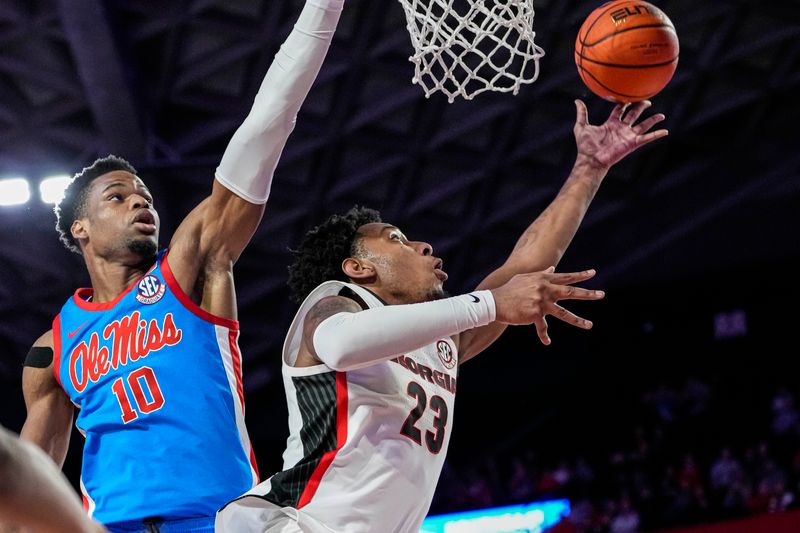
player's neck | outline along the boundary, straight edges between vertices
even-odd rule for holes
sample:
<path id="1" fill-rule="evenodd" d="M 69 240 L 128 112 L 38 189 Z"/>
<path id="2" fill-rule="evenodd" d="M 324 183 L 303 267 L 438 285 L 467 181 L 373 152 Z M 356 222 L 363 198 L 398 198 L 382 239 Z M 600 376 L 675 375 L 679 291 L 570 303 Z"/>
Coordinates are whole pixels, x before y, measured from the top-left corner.
<path id="1" fill-rule="evenodd" d="M 360 285 L 369 291 L 385 305 L 400 305 L 412 303 L 418 303 L 408 295 L 395 292 L 376 284 Z"/>
<path id="2" fill-rule="evenodd" d="M 152 261 L 135 260 L 130 262 L 111 261 L 97 256 L 85 256 L 86 264 L 90 276 L 93 293 L 93 302 L 100 303 L 112 301 L 129 287 L 133 283 L 144 275 L 152 266 Z"/>

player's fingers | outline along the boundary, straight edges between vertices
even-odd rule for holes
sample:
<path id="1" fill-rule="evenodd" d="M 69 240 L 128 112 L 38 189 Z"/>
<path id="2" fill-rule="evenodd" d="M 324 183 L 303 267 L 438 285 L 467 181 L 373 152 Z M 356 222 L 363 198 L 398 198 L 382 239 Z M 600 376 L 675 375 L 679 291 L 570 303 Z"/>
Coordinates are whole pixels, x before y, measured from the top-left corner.
<path id="1" fill-rule="evenodd" d="M 592 322 L 577 315 L 557 304 L 552 304 L 551 315 L 569 324 L 582 329 L 591 329 L 593 325 Z"/>
<path id="2" fill-rule="evenodd" d="M 640 135 L 645 133 L 656 124 L 666 119 L 665 115 L 659 113 L 648 118 L 644 120 L 640 123 L 632 127 L 634 132 Z"/>
<path id="3" fill-rule="evenodd" d="M 588 112 L 586 107 L 583 101 L 579 99 L 575 100 L 577 118 L 576 119 L 576 125 L 580 126 L 584 126 L 588 125 Z"/>
<path id="4" fill-rule="evenodd" d="M 596 275 L 596 269 L 588 269 L 580 272 L 554 273 L 550 276 L 550 282 L 562 285 L 571 284 L 583 281 L 590 279 Z"/>
<path id="5" fill-rule="evenodd" d="M 548 325 L 544 315 L 533 322 L 536 328 L 537 334 L 542 344 L 547 345 L 551 344 L 551 340 L 548 334 Z"/>
<path id="6" fill-rule="evenodd" d="M 615 119 L 620 120 L 625 111 L 628 107 L 629 104 L 625 103 L 626 104 L 618 104 L 613 108 L 611 113 L 609 117 L 609 120 Z"/>
<path id="7" fill-rule="evenodd" d="M 605 292 L 601 290 L 585 289 L 580 287 L 576 287 L 572 285 L 565 285 L 561 286 L 556 286 L 555 292 L 556 300 L 570 299 L 585 300 L 598 300 L 604 298 Z"/>
<path id="8" fill-rule="evenodd" d="M 638 102 L 631 106 L 624 118 L 622 121 L 630 125 L 634 124 L 638 119 L 644 111 L 644 110 L 648 108 L 653 104 L 648 100 L 643 100 L 645 101 Z"/>
<path id="9" fill-rule="evenodd" d="M 667 136 L 669 131 L 665 129 L 661 129 L 646 134 L 638 136 L 636 142 L 638 147 Z"/>

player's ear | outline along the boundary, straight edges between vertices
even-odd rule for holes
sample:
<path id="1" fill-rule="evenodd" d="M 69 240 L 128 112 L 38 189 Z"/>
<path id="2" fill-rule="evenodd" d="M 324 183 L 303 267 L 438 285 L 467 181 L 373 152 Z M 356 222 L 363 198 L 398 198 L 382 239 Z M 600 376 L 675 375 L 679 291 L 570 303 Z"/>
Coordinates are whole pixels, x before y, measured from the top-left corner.
<path id="1" fill-rule="evenodd" d="M 77 240 L 88 237 L 86 222 L 84 219 L 76 219 L 70 227 L 70 231 L 73 238 Z"/>
<path id="2" fill-rule="evenodd" d="M 342 262 L 342 270 L 350 279 L 366 281 L 376 275 L 376 271 L 373 263 L 367 259 L 349 257 Z"/>

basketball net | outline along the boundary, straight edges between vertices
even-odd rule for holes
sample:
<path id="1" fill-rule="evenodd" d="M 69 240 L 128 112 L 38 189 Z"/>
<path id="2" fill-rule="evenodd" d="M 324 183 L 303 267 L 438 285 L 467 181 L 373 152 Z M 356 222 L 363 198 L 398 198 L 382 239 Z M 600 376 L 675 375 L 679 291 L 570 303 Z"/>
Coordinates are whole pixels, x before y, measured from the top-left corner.
<path id="1" fill-rule="evenodd" d="M 415 53 L 409 59 L 415 66 L 415 74 L 412 81 L 422 87 L 427 97 L 439 90 L 446 95 L 451 104 L 457 96 L 470 100 L 476 95 L 489 90 L 517 94 L 521 85 L 534 82 L 539 74 L 539 60 L 545 52 L 534 43 L 533 19 L 534 15 L 532 0 L 399 0 L 405 11 L 407 26 Z"/>

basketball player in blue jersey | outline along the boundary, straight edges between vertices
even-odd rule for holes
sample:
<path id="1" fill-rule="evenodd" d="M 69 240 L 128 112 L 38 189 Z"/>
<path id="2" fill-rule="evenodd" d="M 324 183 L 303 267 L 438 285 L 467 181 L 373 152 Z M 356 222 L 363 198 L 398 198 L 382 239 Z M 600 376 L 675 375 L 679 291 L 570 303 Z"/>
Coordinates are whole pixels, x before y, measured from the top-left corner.
<path id="1" fill-rule="evenodd" d="M 284 455 L 284 469 L 226 506 L 218 513 L 217 530 L 226 533 L 417 532 L 428 510 L 445 457 L 452 428 L 458 365 L 480 353 L 496 340 L 509 324 L 534 324 L 542 343 L 550 344 L 546 319 L 548 315 L 585 330 L 593 325 L 557 303 L 566 299 L 598 300 L 604 293 L 574 286 L 593 277 L 594 271 L 558 274 L 554 271 L 609 168 L 635 149 L 667 134 L 666 130 L 649 131 L 665 117 L 659 113 L 636 123 L 650 102 L 615 107 L 607 121 L 598 127 L 588 124 L 586 106 L 577 100 L 577 119 L 574 129 L 578 151 L 576 164 L 557 196 L 526 230 L 505 263 L 490 275 L 471 293 L 446 299 L 442 288 L 447 276 L 429 243 L 409 240 L 398 227 L 382 222 L 377 211 L 356 207 L 343 216 L 335 215 L 308 233 L 297 251 L 288 282 L 301 306 L 290 328 L 283 350 L 283 374 L 289 410 L 290 435 Z"/>
<path id="2" fill-rule="evenodd" d="M 159 252 L 159 219 L 151 193 L 129 163 L 109 155 L 76 174 L 57 210 L 57 228 L 66 247 L 83 255 L 92 287 L 78 290 L 66 302 L 49 330 L 36 341 L 26 360 L 22 383 L 28 413 L 21 437 L 41 446 L 59 465 L 64 463 L 75 405 L 80 409 L 75 423 L 85 437 L 81 481 L 84 504 L 89 514 L 115 532 L 152 531 L 178 532 L 213 531 L 213 516 L 220 506 L 258 483 L 256 464 L 245 426 L 237 315 L 232 268 L 261 221 L 275 167 L 302 104 L 322 64 L 343 7 L 343 0 L 307 0 L 296 25 L 267 73 L 248 117 L 233 137 L 222 158 L 210 194 L 180 224 L 166 249 Z"/>

